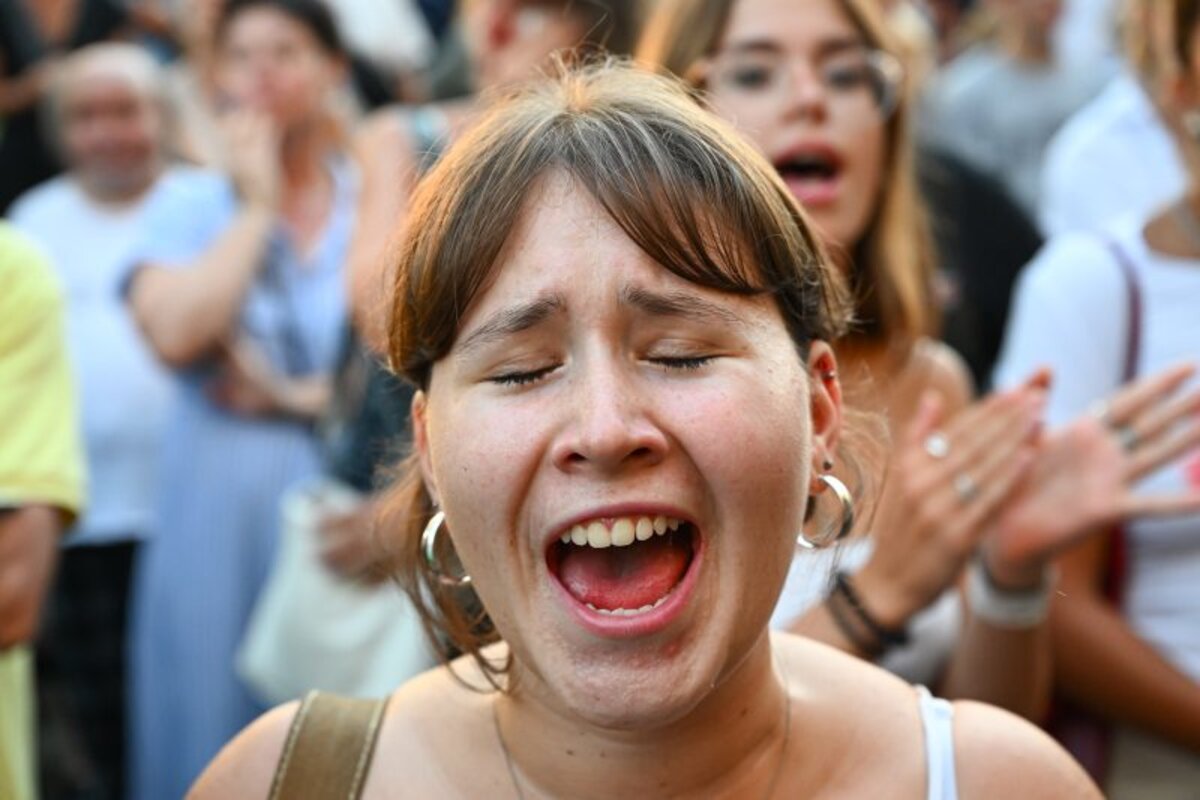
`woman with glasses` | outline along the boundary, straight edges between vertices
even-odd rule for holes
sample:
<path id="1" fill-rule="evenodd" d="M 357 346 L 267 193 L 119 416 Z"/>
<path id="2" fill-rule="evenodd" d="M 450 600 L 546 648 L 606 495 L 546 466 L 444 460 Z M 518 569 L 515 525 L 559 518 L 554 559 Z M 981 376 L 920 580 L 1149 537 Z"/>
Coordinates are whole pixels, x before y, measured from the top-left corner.
<path id="1" fill-rule="evenodd" d="M 415 454 L 401 467 L 390 537 L 401 577 L 433 630 L 468 655 L 416 678 L 381 703 L 352 704 L 319 697 L 272 711 L 233 742 L 201 778 L 190 798 L 528 798 L 762 799 L 826 797 L 1091 799 L 1098 795 L 1069 758 L 1021 720 L 980 704 L 941 702 L 830 647 L 767 630 L 797 528 L 839 513 L 810 498 L 831 495 L 827 460 L 853 455 L 840 445 L 841 397 L 830 341 L 848 318 L 842 281 L 777 174 L 731 127 L 699 109 L 680 86 L 649 73 L 604 64 L 528 90 L 496 107 L 478 127 L 455 143 L 417 191 L 398 255 L 389 344 L 391 363 L 419 388 L 413 406 Z M 466 585 L 478 595 L 487 617 L 469 615 L 454 598 Z"/>
<path id="2" fill-rule="evenodd" d="M 649 21 L 638 55 L 686 78 L 719 114 L 730 120 L 766 155 L 810 218 L 854 290 L 857 325 L 835 345 L 848 404 L 882 421 L 883 432 L 867 472 L 884 485 L 874 514 L 863 514 L 856 534 L 841 547 L 812 555 L 803 536 L 773 622 L 874 660 L 911 680 L 937 686 L 944 695 L 986 700 L 1034 718 L 1042 713 L 1048 693 L 1049 661 L 1045 620 L 1054 582 L 1048 562 L 1065 544 L 1132 507 L 1127 490 L 1133 476 L 1118 445 L 1091 417 L 1051 437 L 1040 433 L 1040 419 L 1050 376 L 1036 372 L 1016 388 L 971 404 L 971 388 L 958 356 L 931 338 L 937 322 L 928 232 L 915 186 L 908 86 L 877 6 L 862 0 L 664 0 Z M 1119 401 L 1140 409 L 1159 406 L 1187 377 L 1178 370 L 1128 391 Z"/>

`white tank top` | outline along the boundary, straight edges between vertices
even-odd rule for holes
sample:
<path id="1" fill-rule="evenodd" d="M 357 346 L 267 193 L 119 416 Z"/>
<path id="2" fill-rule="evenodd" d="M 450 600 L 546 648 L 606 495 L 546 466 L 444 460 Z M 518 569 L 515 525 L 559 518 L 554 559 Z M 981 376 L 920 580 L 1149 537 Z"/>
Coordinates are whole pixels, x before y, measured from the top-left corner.
<path id="1" fill-rule="evenodd" d="M 954 800 L 958 799 L 953 738 L 953 706 L 946 700 L 933 697 L 925 686 L 918 686 L 917 690 L 924 737 L 927 772 L 927 800 Z"/>

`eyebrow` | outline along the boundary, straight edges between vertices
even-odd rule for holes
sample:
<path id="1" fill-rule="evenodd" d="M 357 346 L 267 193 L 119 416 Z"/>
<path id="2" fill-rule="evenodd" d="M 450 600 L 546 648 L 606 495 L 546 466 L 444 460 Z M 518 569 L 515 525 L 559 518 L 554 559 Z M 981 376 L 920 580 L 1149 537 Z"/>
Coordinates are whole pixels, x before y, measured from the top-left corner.
<path id="1" fill-rule="evenodd" d="M 560 293 L 542 295 L 531 301 L 498 311 L 466 337 L 459 346 L 460 354 L 465 354 L 472 350 L 514 334 L 531 329 L 555 314 L 562 313 L 566 308 L 566 300 Z"/>
<path id="2" fill-rule="evenodd" d="M 639 287 L 627 285 L 620 290 L 620 302 L 651 316 L 688 318 L 697 321 L 730 324 L 741 327 L 746 324 L 744 319 L 729 309 L 686 292 L 655 292 Z"/>
<path id="3" fill-rule="evenodd" d="M 817 58 L 825 58 L 849 50 L 870 49 L 870 44 L 862 37 L 854 34 L 822 40 L 816 47 Z M 782 54 L 786 50 L 775 41 L 768 39 L 752 39 L 736 43 L 726 48 L 725 52 L 741 54 L 756 53 L 773 54 Z"/>

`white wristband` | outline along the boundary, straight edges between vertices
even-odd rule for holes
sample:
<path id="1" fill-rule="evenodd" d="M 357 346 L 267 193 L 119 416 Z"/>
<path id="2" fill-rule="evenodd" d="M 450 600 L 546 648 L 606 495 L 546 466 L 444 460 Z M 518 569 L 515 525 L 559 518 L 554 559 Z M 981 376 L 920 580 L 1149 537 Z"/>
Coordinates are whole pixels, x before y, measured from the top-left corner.
<path id="1" fill-rule="evenodd" d="M 1051 596 L 1057 581 L 1057 571 L 1048 570 L 1041 586 L 1035 589 L 1023 591 L 1006 591 L 996 586 L 988 574 L 981 558 L 971 560 L 967 571 L 966 594 L 969 607 L 974 615 L 993 626 L 1012 629 L 1027 629 L 1035 627 L 1044 622 L 1048 615 Z"/>

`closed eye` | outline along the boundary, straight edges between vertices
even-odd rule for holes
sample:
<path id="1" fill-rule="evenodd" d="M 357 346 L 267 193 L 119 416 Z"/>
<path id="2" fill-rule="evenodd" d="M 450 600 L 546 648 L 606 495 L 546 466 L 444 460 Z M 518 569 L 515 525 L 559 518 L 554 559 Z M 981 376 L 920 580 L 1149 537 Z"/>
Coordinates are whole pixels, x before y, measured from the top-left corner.
<path id="1" fill-rule="evenodd" d="M 528 385 L 536 382 L 548 375 L 558 368 L 557 365 L 553 365 L 534 370 L 504 373 L 499 375 L 493 376 L 488 379 L 492 383 L 503 386 L 519 386 Z"/>
<path id="2" fill-rule="evenodd" d="M 707 356 L 683 357 L 658 357 L 649 359 L 651 362 L 670 369 L 687 370 L 694 370 L 698 369 L 712 361 L 714 356 Z"/>

